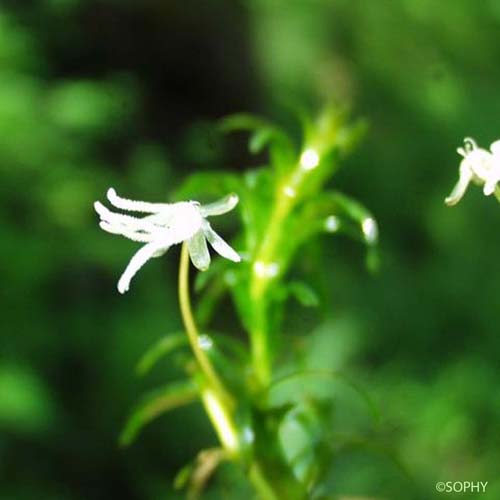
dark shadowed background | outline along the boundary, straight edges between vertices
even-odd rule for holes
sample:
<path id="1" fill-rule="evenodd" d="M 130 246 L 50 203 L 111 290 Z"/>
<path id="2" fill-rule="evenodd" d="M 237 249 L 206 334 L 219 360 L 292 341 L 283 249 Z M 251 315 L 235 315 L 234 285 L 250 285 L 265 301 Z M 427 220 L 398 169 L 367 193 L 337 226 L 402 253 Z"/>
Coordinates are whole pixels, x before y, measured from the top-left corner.
<path id="1" fill-rule="evenodd" d="M 166 361 L 144 381 L 135 375 L 135 364 L 145 349 L 161 336 L 180 328 L 176 291 L 177 249 L 145 266 L 124 297 L 116 292 L 116 281 L 137 245 L 101 232 L 91 205 L 111 186 L 131 198 L 166 201 L 189 172 L 219 168 L 239 170 L 259 160 L 249 158 L 244 140 L 238 136 L 224 140 L 213 134 L 212 121 L 232 112 L 251 111 L 294 127 L 285 103 L 292 100 L 315 109 L 332 99 L 352 107 L 353 115 L 367 118 L 371 126 L 366 137 L 335 178 L 334 184 L 362 201 L 376 214 L 381 232 L 381 270 L 374 277 L 363 267 L 363 249 L 348 240 L 324 238 L 327 285 L 321 316 L 294 310 L 319 366 L 343 371 L 363 387 L 380 406 L 382 438 L 420 488 L 433 490 L 436 481 L 489 481 L 483 500 L 499 498 L 498 465 L 500 461 L 499 339 L 500 303 L 500 205 L 474 187 L 453 210 L 442 203 L 457 179 L 459 158 L 455 150 L 465 136 L 473 136 L 485 147 L 500 136 L 500 1 L 404 0 L 183 0 L 101 0 L 2 0 L 0 6 L 0 200 L 1 206 L 0 499 L 142 499 L 181 498 L 171 487 L 176 471 L 215 439 L 201 409 L 195 406 L 166 415 L 148 427 L 132 447 L 120 450 L 116 441 L 127 413 L 143 392 L 166 380 L 174 368 Z M 377 468 L 384 459 L 353 455 L 334 465 L 331 480 L 350 494 L 381 493 L 384 477 Z M 214 486 L 211 498 L 234 498 L 228 477 L 225 486 Z"/>

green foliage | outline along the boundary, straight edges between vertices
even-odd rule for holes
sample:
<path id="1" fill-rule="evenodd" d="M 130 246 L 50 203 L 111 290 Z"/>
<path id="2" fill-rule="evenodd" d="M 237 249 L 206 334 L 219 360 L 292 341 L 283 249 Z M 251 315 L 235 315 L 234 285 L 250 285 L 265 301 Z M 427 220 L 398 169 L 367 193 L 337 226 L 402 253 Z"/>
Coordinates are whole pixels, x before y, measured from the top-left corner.
<path id="1" fill-rule="evenodd" d="M 304 307 L 319 306 L 321 298 L 300 279 L 288 279 L 301 249 L 309 245 L 322 232 L 333 234 L 343 232 L 373 247 L 377 241 L 377 227 L 372 215 L 358 202 L 340 193 L 326 190 L 325 186 L 337 169 L 340 158 L 346 155 L 358 139 L 360 126 L 347 123 L 347 114 L 329 106 L 314 121 L 302 114 L 303 142 L 297 143 L 278 126 L 251 115 L 235 115 L 221 121 L 217 127 L 224 132 L 250 131 L 249 149 L 252 154 L 261 154 L 265 147 L 269 153 L 269 165 L 251 169 L 240 176 L 221 172 L 205 172 L 192 174 L 177 191 L 176 199 L 208 199 L 236 192 L 240 199 L 241 232 L 234 237 L 244 258 L 238 267 L 226 262 L 218 262 L 195 280 L 203 328 L 216 314 L 220 299 L 227 291 L 231 294 L 243 327 L 248 331 L 250 357 L 233 341 L 220 342 L 224 337 L 195 332 L 186 322 L 190 341 L 198 344 L 208 359 L 200 361 L 199 347 L 193 347 L 198 363 L 192 367 L 186 358 L 186 369 L 197 383 L 199 395 L 225 449 L 224 456 L 248 469 L 250 479 L 262 498 L 304 498 L 320 488 L 333 456 L 333 443 L 340 447 L 342 431 L 350 438 L 363 435 L 366 428 L 355 429 L 353 407 L 347 404 L 342 386 L 353 387 L 335 373 L 301 370 L 299 360 L 302 352 L 280 347 L 279 339 L 283 334 L 283 321 L 288 305 L 287 298 L 293 296 Z M 169 386 L 166 392 L 149 399 L 134 412 L 120 440 L 129 443 L 143 425 L 159 414 L 184 402 L 184 388 L 171 390 Z M 212 454 L 204 452 L 196 468 L 185 469 L 178 477 L 177 486 L 185 484 L 191 476 L 188 497 L 197 497 L 206 481 L 221 460 L 211 460 Z M 140 361 L 138 371 L 144 375 L 162 357 L 185 345 L 178 333 L 164 338 L 150 349 Z M 343 430 L 339 409 L 350 415 L 348 427 Z M 365 403 L 361 413 L 371 410 L 364 392 L 354 389 Z M 296 360 L 281 367 L 277 361 L 285 356 Z M 284 370 L 288 375 L 280 381 L 275 374 Z M 185 286 L 181 267 L 181 290 Z M 301 278 L 303 273 L 294 271 L 293 275 Z M 330 432 L 333 425 L 336 429 L 336 437 Z M 325 384 L 325 377 L 336 384 Z"/>
<path id="2" fill-rule="evenodd" d="M 319 195 L 323 185 L 335 171 L 339 154 L 345 154 L 359 137 L 359 125 L 352 126 L 345 124 L 346 115 L 329 107 L 315 121 L 307 120 L 303 144 L 297 144 L 277 126 L 255 116 L 245 114 L 232 116 L 221 121 L 219 128 L 225 132 L 244 130 L 252 131 L 248 147 L 252 153 L 260 153 L 265 145 L 269 148 L 269 167 L 250 170 L 240 178 L 219 172 L 195 174 L 186 181 L 177 193 L 177 198 L 220 196 L 229 191 L 237 192 L 241 200 L 239 208 L 243 225 L 242 233 L 237 239 L 243 246 L 248 258 L 240 268 L 232 271 L 229 278 L 230 286 L 242 320 L 246 327 L 251 330 L 256 315 L 251 305 L 253 300 L 250 295 L 255 265 L 271 266 L 269 270 L 264 268 L 261 272 L 277 272 L 280 278 L 285 276 L 299 248 L 321 231 L 333 233 L 340 231 L 352 234 L 373 245 L 376 241 L 376 233 L 369 239 L 362 233 L 360 225 L 372 216 L 360 204 L 339 193 L 324 193 Z M 320 157 L 320 164 L 308 172 L 300 166 L 300 152 L 314 147 Z M 270 288 L 263 300 L 288 293 L 282 280 L 269 280 Z M 261 243 L 274 238 L 272 255 L 266 256 L 269 262 L 259 261 L 259 252 L 264 247 Z M 296 293 L 297 286 L 293 285 L 290 293 Z M 270 226 L 271 221 L 281 227 Z"/>
<path id="3" fill-rule="evenodd" d="M 198 394 L 196 387 L 191 381 L 184 381 L 180 382 L 173 382 L 160 389 L 158 389 L 145 398 L 132 413 L 127 421 L 123 430 L 120 436 L 120 444 L 125 446 L 131 444 L 144 426 L 162 414 L 171 410 L 185 405 L 195 401 Z"/>
<path id="4" fill-rule="evenodd" d="M 313 201 L 294 206 L 295 228 L 283 227 L 290 239 L 299 228 L 315 233 L 288 248 L 287 272 L 265 291 L 274 380 L 300 370 L 335 371 L 364 388 L 382 409 L 376 435 L 370 433 L 370 412 L 358 396 L 340 383 L 305 382 L 304 400 L 271 409 L 255 408 L 262 394 L 244 331 L 253 328 L 254 311 L 244 277 L 252 272 L 216 258 L 208 272 L 197 274 L 194 303 L 200 331 L 212 339 L 219 354 L 210 358 L 245 406 L 236 410 L 237 430 L 253 429 L 258 439 L 246 440 L 245 465 L 256 450 L 274 449 L 272 457 L 252 468 L 224 461 L 204 485 L 205 498 L 254 498 L 247 479 L 267 470 L 283 488 L 283 443 L 275 440 L 279 429 L 296 429 L 298 444 L 309 431 L 315 446 L 298 455 L 300 478 L 306 479 L 311 456 L 331 466 L 310 471 L 316 498 L 433 498 L 436 480 L 489 480 L 484 500 L 500 499 L 498 425 L 500 410 L 493 389 L 499 385 L 498 282 L 495 270 L 500 242 L 495 202 L 472 190 L 454 211 L 444 208 L 443 199 L 457 178 L 456 147 L 470 134 L 483 146 L 498 138 L 498 48 L 499 2 L 407 0 L 371 2 L 279 0 L 153 2 L 59 0 L 5 1 L 0 5 L 0 174 L 2 283 L 2 352 L 0 418 L 1 497 L 18 499 L 183 498 L 171 485 L 175 472 L 201 449 L 212 449 L 217 440 L 197 403 L 167 415 L 129 451 L 115 450 L 116 434 L 123 417 L 143 389 L 192 376 L 195 368 L 187 344 L 164 355 L 143 378 L 135 378 L 132 368 L 140 352 L 181 328 L 177 304 L 175 250 L 145 267 L 129 296 L 117 298 L 113 284 L 137 246 L 100 233 L 91 206 L 112 185 L 127 196 L 156 201 L 172 199 L 177 186 L 194 170 L 203 173 L 187 197 L 209 202 L 232 191 L 240 194 L 239 214 L 248 222 L 241 225 L 233 215 L 217 222 L 223 235 L 235 234 L 234 245 L 252 266 L 247 249 L 258 249 L 275 193 L 275 165 L 284 179 L 314 130 L 314 121 L 301 110 L 301 126 L 280 106 L 293 99 L 309 105 L 334 99 L 370 119 L 370 129 L 359 149 L 332 152 L 334 178 L 325 182 L 325 193 L 347 192 L 373 210 L 383 230 L 381 274 L 375 279 L 358 268 L 365 249 L 369 265 L 377 264 L 376 246 L 367 244 L 356 218 L 335 205 L 335 233 L 327 232 Z M 241 108 L 261 112 L 273 120 L 257 119 L 225 140 L 221 126 L 210 126 L 211 121 Z M 385 451 L 394 450 L 415 480 L 408 485 Z M 361 437 L 334 434 L 350 420 L 341 410 L 355 412 L 354 429 Z M 255 156 L 250 161 L 242 138 L 248 131 Z M 326 384 L 319 396 L 312 386 Z M 229 296 L 242 313 L 230 308 Z"/>
<path id="5" fill-rule="evenodd" d="M 136 368 L 138 375 L 146 375 L 160 359 L 166 356 L 177 349 L 188 345 L 188 341 L 183 331 L 179 333 L 172 333 L 164 337 L 146 351 L 139 361 Z"/>

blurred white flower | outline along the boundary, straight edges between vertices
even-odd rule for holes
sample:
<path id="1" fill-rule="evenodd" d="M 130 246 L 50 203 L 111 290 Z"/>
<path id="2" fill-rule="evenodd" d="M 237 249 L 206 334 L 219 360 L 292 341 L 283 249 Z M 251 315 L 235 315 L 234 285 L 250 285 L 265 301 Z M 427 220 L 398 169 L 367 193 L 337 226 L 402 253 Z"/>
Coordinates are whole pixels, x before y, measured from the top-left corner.
<path id="1" fill-rule="evenodd" d="M 204 205 L 194 201 L 179 202 L 170 204 L 166 203 L 152 203 L 125 199 L 118 196 L 112 187 L 107 192 L 108 201 L 115 207 L 125 211 L 146 213 L 150 214 L 140 218 L 112 212 L 99 202 L 95 202 L 94 207 L 100 218 L 100 227 L 109 233 L 122 235 L 134 241 L 145 243 L 132 258 L 119 280 L 117 288 L 122 294 L 128 291 L 131 280 L 138 271 L 150 258 L 162 256 L 173 245 L 187 241 L 189 255 L 194 266 L 203 271 L 209 268 L 210 257 L 207 245 L 207 240 L 217 253 L 226 258 L 238 263 L 241 259 L 237 252 L 226 243 L 211 227 L 206 218 L 211 216 L 220 215 L 230 211 L 236 206 L 239 200 L 237 195 L 232 194 L 212 204 Z"/>
<path id="2" fill-rule="evenodd" d="M 475 141 L 469 137 L 464 140 L 464 147 L 458 148 L 457 151 L 463 158 L 460 164 L 459 173 L 459 180 L 455 186 L 451 194 L 445 199 L 445 203 L 450 206 L 455 205 L 462 198 L 466 191 L 468 186 L 471 181 L 483 187 L 483 193 L 488 196 L 494 193 L 498 182 L 500 181 L 500 140 L 493 142 L 490 147 L 490 151 L 478 147 Z"/>

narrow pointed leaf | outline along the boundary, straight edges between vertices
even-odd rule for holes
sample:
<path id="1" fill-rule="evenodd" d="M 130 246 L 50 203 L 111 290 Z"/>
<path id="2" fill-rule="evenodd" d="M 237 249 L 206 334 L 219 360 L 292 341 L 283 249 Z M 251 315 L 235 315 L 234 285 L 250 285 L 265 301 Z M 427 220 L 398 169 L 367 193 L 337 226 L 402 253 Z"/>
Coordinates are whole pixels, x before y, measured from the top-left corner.
<path id="1" fill-rule="evenodd" d="M 156 391 L 144 399 L 131 414 L 124 427 L 119 439 L 120 445 L 127 446 L 131 444 L 135 439 L 144 426 L 159 416 L 173 409 L 184 406 L 195 401 L 198 397 L 198 391 L 196 385 L 191 381 L 182 381 L 169 384 L 163 388 Z"/>
<path id="2" fill-rule="evenodd" d="M 220 123 L 220 127 L 223 132 L 242 131 L 254 132 L 250 135 L 249 142 L 249 149 L 251 153 L 256 154 L 260 153 L 267 145 L 270 153 L 272 166 L 280 172 L 293 165 L 296 155 L 296 151 L 292 141 L 279 127 L 268 121 L 256 116 L 249 114 L 236 114 L 223 119 Z"/>
<path id="3" fill-rule="evenodd" d="M 319 298 L 316 292 L 307 284 L 303 282 L 299 281 L 294 281 L 285 285 L 287 288 L 287 295 L 291 295 L 301 304 L 306 307 L 317 307 L 319 304 Z"/>
<path id="4" fill-rule="evenodd" d="M 375 219 L 369 210 L 353 198 L 335 191 L 330 191 L 322 194 L 309 202 L 305 203 L 295 222 L 296 232 L 295 241 L 302 242 L 318 232 L 337 233 L 344 233 L 363 242 L 370 247 L 374 247 L 378 241 L 378 227 Z"/>
<path id="5" fill-rule="evenodd" d="M 169 334 L 161 339 L 147 350 L 137 364 L 136 371 L 138 375 L 143 376 L 147 374 L 154 366 L 158 361 L 172 352 L 181 347 L 189 345 L 185 332 L 178 332 L 176 333 Z"/>

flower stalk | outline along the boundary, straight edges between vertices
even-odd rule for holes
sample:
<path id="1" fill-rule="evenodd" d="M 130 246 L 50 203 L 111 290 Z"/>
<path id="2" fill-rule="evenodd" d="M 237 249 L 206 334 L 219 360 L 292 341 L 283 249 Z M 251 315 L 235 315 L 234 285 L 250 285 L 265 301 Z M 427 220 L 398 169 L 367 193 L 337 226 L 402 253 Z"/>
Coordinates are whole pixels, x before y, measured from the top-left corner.
<path id="1" fill-rule="evenodd" d="M 187 243 L 183 243 L 181 251 L 178 286 L 179 300 L 182 318 L 193 354 L 201 371 L 206 379 L 207 383 L 221 401 L 226 408 L 232 410 L 235 404 L 233 399 L 227 390 L 214 368 L 206 353 L 201 346 L 200 335 L 193 316 L 189 292 L 189 255 Z"/>

